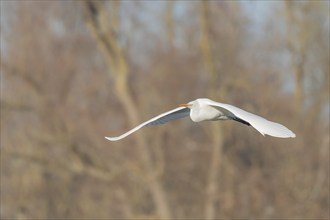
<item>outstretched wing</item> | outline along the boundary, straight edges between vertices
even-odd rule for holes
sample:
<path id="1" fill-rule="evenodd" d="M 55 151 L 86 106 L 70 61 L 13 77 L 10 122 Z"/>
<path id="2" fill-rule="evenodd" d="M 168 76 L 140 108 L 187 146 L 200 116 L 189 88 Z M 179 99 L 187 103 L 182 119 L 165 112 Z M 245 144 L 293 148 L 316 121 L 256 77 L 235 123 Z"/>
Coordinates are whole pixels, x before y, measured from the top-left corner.
<path id="1" fill-rule="evenodd" d="M 116 141 L 126 137 L 136 131 L 145 126 L 162 124 L 167 122 L 173 120 L 179 119 L 188 116 L 190 113 L 190 109 L 185 107 L 179 107 L 172 110 L 159 115 L 141 124 L 125 133 L 119 136 L 115 137 L 104 137 L 107 139 L 111 141 Z"/>
<path id="2" fill-rule="evenodd" d="M 236 107 L 228 104 L 220 103 L 210 100 L 208 100 L 206 104 L 210 105 L 217 108 L 224 110 L 223 112 L 229 111 L 230 113 L 228 114 L 232 114 L 238 118 L 248 123 L 261 133 L 263 135 L 268 135 L 281 138 L 287 138 L 291 137 L 293 138 L 297 136 L 290 130 L 281 124 L 270 121 L 264 118 L 246 111 Z"/>

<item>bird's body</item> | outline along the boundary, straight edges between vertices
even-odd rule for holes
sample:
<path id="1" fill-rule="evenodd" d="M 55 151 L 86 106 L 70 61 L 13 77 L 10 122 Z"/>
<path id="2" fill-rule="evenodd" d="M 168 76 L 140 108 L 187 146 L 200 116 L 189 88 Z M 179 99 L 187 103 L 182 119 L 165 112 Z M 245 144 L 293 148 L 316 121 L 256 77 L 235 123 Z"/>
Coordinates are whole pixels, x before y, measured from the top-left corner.
<path id="1" fill-rule="evenodd" d="M 220 120 L 221 118 L 221 117 L 225 116 L 224 114 L 215 108 L 207 105 L 201 105 L 197 103 L 196 105 L 200 106 L 198 107 L 200 108 L 192 108 L 190 111 L 190 116 L 192 120 L 192 121 L 196 122 L 207 121 L 216 120 Z"/>
<path id="2" fill-rule="evenodd" d="M 117 137 L 106 137 L 106 139 L 113 141 L 119 140 L 125 137 L 141 128 L 145 126 L 162 124 L 167 122 L 173 120 L 185 117 L 189 115 L 192 121 L 197 122 L 205 121 L 228 120 L 234 120 L 253 127 L 257 130 L 263 135 L 267 134 L 271 136 L 283 138 L 295 137 L 295 134 L 283 125 L 273 122 L 261 117 L 231 105 L 217 102 L 205 98 L 201 98 L 190 102 L 186 104 L 181 104 L 180 107 L 174 109 L 157 116 L 143 123 L 129 131 Z"/>

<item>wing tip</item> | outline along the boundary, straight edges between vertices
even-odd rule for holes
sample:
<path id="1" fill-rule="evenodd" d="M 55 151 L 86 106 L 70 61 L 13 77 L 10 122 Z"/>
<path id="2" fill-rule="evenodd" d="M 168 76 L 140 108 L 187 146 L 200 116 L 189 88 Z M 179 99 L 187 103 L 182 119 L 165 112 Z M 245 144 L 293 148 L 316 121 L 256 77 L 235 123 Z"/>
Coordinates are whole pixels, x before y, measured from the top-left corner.
<path id="1" fill-rule="evenodd" d="M 286 129 L 276 133 L 272 132 L 267 132 L 261 131 L 260 129 L 256 129 L 264 136 L 270 136 L 280 138 L 295 138 L 296 136 L 297 135 L 290 130 L 286 128 L 284 128 Z"/>
<path id="2" fill-rule="evenodd" d="M 118 138 L 106 137 L 104 138 L 110 141 L 116 141 L 117 139 Z"/>
<path id="3" fill-rule="evenodd" d="M 295 138 L 296 136 L 296 134 L 292 132 L 288 133 L 290 134 L 281 134 L 279 135 L 269 134 L 267 135 L 275 137 L 280 138 Z"/>
<path id="4" fill-rule="evenodd" d="M 287 128 L 286 127 L 287 131 L 287 134 L 283 136 L 285 137 L 283 138 L 295 138 L 296 136 L 296 134 Z"/>

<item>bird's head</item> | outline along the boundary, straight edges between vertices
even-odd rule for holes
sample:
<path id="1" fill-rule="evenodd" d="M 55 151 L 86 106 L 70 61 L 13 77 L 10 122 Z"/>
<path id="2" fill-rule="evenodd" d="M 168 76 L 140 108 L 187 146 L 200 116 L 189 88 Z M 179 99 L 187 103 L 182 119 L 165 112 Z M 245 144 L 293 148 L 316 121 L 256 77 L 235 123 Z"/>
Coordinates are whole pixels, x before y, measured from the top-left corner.
<path id="1" fill-rule="evenodd" d="M 196 100 L 194 101 L 192 101 L 188 103 L 183 104 L 179 104 L 180 107 L 184 107 L 191 108 L 196 104 Z"/>

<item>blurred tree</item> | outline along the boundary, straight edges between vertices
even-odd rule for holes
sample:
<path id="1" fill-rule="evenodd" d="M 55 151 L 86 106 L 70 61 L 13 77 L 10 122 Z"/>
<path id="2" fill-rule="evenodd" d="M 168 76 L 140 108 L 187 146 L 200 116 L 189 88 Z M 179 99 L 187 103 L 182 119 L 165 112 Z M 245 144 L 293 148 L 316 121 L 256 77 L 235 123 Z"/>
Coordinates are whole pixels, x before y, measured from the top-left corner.
<path id="1" fill-rule="evenodd" d="M 295 102 L 297 111 L 301 111 L 302 109 L 306 109 L 306 105 L 312 105 L 307 103 L 306 102 L 306 94 L 310 93 L 308 89 L 311 85 L 308 81 L 317 83 L 319 88 L 317 92 L 314 90 L 318 95 L 313 94 L 314 98 L 317 97 L 313 103 L 313 111 L 311 115 L 319 115 L 322 108 L 320 99 L 324 100 L 324 96 L 327 92 L 328 83 L 326 77 L 327 69 L 329 69 L 329 65 L 324 65 L 323 59 L 319 59 L 319 68 L 308 68 L 308 66 L 313 59 L 310 55 L 310 51 L 318 50 L 316 54 L 323 53 L 323 57 L 327 56 L 323 51 L 319 51 L 320 48 L 315 47 L 316 42 L 315 39 L 319 39 L 318 44 L 322 44 L 326 47 L 326 42 L 323 38 L 327 36 L 323 31 L 323 27 L 325 20 L 323 20 L 327 10 L 320 1 L 312 2 L 302 2 L 286 1 L 285 6 L 287 34 L 287 47 L 290 51 L 292 60 L 292 68 L 295 80 Z M 319 75 L 319 79 L 311 77 Z M 309 73 L 312 71 L 316 72 L 313 74 Z M 321 74 L 317 72 L 321 69 Z"/>
<path id="2" fill-rule="evenodd" d="M 121 103 L 129 119 L 129 123 L 131 127 L 133 127 L 142 122 L 137 112 L 139 111 L 137 103 L 134 102 L 128 84 L 128 74 L 129 72 L 127 62 L 122 48 L 118 40 L 120 36 L 119 29 L 119 25 L 120 1 L 115 1 L 111 2 L 111 6 L 110 18 L 108 15 L 106 6 L 103 2 L 89 1 L 84 2 L 86 10 L 86 21 L 94 37 L 103 53 L 110 72 L 114 74 L 117 96 Z M 147 178 L 146 183 L 150 186 L 150 190 L 156 205 L 157 212 L 159 217 L 168 219 L 171 216 L 166 197 L 166 195 L 159 180 L 159 176 L 154 174 L 153 164 L 150 153 L 147 146 L 147 143 L 143 134 L 135 135 L 140 151 L 140 155 Z"/>
<path id="3" fill-rule="evenodd" d="M 288 22 L 288 27 L 290 27 L 288 31 L 288 47 L 291 51 L 294 61 L 292 62 L 294 71 L 295 81 L 295 92 L 296 108 L 300 110 L 303 106 L 302 104 L 303 96 L 303 86 L 304 64 L 306 61 L 306 47 L 307 41 L 309 37 L 308 29 L 302 27 L 303 24 L 302 19 L 299 20 L 295 14 L 296 11 L 293 6 L 294 2 L 286 1 L 286 11 Z"/>
<path id="4" fill-rule="evenodd" d="M 166 1 L 165 19 L 167 30 L 166 30 L 168 42 L 168 45 L 172 47 L 174 46 L 175 32 L 175 25 L 173 13 L 174 8 L 175 4 L 175 1 Z"/>
<path id="5" fill-rule="evenodd" d="M 324 218 L 328 217 L 329 136 L 329 1 L 296 2 L 188 1 L 80 1 L 1 1 L 1 131 L 1 206 L 0 219 L 37 219 L 57 218 L 156 219 L 162 217 L 203 219 L 230 218 Z M 193 123 L 189 120 L 174 121 L 162 126 L 146 128 L 122 141 L 114 143 L 106 141 L 103 137 L 129 128 L 179 103 L 191 100 L 198 97 L 207 97 L 236 105 L 282 123 L 296 132 L 297 138 L 284 140 L 261 136 L 254 130 L 233 122 Z M 300 83 L 295 79 L 296 70 L 302 71 Z M 296 82 L 300 87 L 301 99 L 296 90 Z M 293 19 L 287 19 L 291 12 Z"/>
<path id="6" fill-rule="evenodd" d="M 219 170 L 221 169 L 222 153 L 224 140 L 222 128 L 219 123 L 212 123 L 212 148 L 208 180 L 206 188 L 205 216 L 206 219 L 215 219 L 215 203 L 218 197 L 218 188 L 220 184 L 217 180 L 218 178 Z M 222 85 L 220 94 L 221 98 L 216 95 L 218 91 L 217 86 L 217 72 L 216 67 L 214 63 L 214 57 L 211 48 L 212 42 L 210 35 L 211 21 L 210 17 L 210 13 L 208 9 L 210 3 L 206 1 L 202 1 L 200 6 L 201 10 L 200 15 L 201 23 L 201 49 L 203 60 L 208 77 L 209 81 L 209 90 L 208 92 L 211 99 L 218 100 L 216 99 L 224 100 L 226 89 Z"/>

